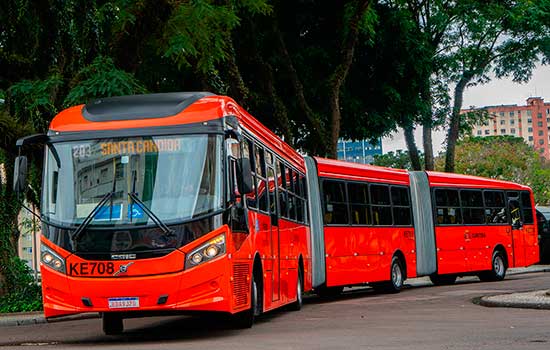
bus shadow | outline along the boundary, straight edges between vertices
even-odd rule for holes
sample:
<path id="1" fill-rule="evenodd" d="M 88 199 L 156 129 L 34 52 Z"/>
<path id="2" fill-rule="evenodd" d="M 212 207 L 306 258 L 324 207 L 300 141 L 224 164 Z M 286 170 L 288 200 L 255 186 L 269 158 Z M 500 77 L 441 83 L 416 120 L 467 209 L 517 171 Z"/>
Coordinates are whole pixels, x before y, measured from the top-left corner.
<path id="1" fill-rule="evenodd" d="M 90 337 L 73 341 L 63 341 L 59 344 L 73 345 L 102 344 L 102 343 L 115 344 L 142 343 L 165 341 L 194 341 L 204 339 L 210 339 L 237 336 L 242 333 L 248 331 L 248 329 L 239 329 L 235 328 L 230 317 L 219 315 L 195 315 L 193 316 L 174 316 L 160 320 L 146 318 L 150 323 L 137 326 L 132 326 L 133 320 L 125 320 L 126 329 L 122 334 L 114 336 L 107 336 L 103 335 Z M 274 319 L 285 313 L 285 308 L 269 312 L 262 315 L 256 319 L 254 327 L 270 322 Z M 101 329 L 101 325 L 98 321 L 97 329 Z"/>

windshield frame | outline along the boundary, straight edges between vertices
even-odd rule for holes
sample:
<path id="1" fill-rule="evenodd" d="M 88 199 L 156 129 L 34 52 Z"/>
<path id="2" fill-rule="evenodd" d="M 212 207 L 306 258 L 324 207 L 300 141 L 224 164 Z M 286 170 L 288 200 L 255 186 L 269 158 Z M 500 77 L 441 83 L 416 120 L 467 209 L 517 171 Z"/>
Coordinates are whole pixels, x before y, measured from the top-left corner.
<path id="1" fill-rule="evenodd" d="M 50 130 L 48 133 L 49 139 L 44 150 L 42 178 L 42 187 L 40 193 L 40 198 L 43 202 L 46 189 L 46 178 L 47 176 L 46 165 L 49 149 L 63 143 L 83 141 L 91 141 L 101 139 L 109 139 L 139 137 L 157 137 L 168 136 L 179 137 L 193 135 L 203 135 L 208 137 L 212 135 L 222 137 L 220 154 L 221 160 L 220 165 L 221 169 L 221 187 L 220 191 L 221 205 L 216 209 L 200 215 L 183 219 L 162 220 L 168 225 L 179 225 L 195 221 L 203 220 L 209 217 L 218 215 L 226 211 L 227 207 L 227 191 L 226 187 L 227 181 L 227 151 L 225 145 L 225 133 L 223 129 L 221 119 L 195 124 L 148 128 L 138 128 L 114 130 L 98 130 L 87 132 L 73 132 L 61 133 Z M 147 221 L 138 225 L 130 223 L 118 224 L 113 224 L 91 225 L 94 231 L 112 230 L 134 228 L 145 229 L 157 227 L 157 224 L 149 217 Z M 79 223 L 74 223 L 60 222 L 43 214 L 41 204 L 41 209 L 40 216 L 47 225 L 63 229 L 75 230 L 79 227 Z"/>

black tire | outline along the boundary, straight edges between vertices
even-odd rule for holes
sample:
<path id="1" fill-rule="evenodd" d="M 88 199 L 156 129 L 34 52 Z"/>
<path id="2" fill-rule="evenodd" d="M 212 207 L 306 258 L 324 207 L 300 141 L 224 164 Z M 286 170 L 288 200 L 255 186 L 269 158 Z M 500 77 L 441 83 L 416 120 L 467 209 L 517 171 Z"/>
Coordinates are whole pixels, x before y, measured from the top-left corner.
<path id="1" fill-rule="evenodd" d="M 122 333 L 124 328 L 123 324 L 123 320 L 120 314 L 116 313 L 107 312 L 102 314 L 102 324 L 103 332 L 107 335 L 117 335 Z"/>
<path id="2" fill-rule="evenodd" d="M 451 285 L 455 283 L 457 276 L 455 275 L 449 274 L 437 275 L 439 274 L 435 274 L 430 276 L 430 279 L 433 284 L 437 286 L 447 285 Z"/>
<path id="3" fill-rule="evenodd" d="M 303 303 L 303 273 L 301 267 L 300 269 L 299 267 L 298 272 L 296 291 L 297 298 L 296 299 L 293 303 L 289 304 L 289 310 L 293 311 L 297 311 L 301 310 Z"/>
<path id="4" fill-rule="evenodd" d="M 343 291 L 343 286 L 330 287 L 322 286 L 316 289 L 316 293 L 319 297 L 324 298 L 333 298 L 339 296 Z"/>
<path id="5" fill-rule="evenodd" d="M 506 277 L 507 267 L 506 260 L 503 253 L 500 251 L 494 251 L 492 259 L 492 266 L 491 270 L 482 272 L 478 276 L 481 281 L 488 282 L 497 281 L 501 281 Z"/>
<path id="6" fill-rule="evenodd" d="M 259 302 L 258 303 L 260 293 L 264 293 L 260 289 L 260 284 L 256 273 L 254 273 L 253 278 L 251 284 L 251 305 L 249 309 L 238 313 L 233 316 L 233 324 L 235 328 L 242 329 L 250 328 L 253 326 L 256 316 L 260 316 L 262 308 Z"/>
<path id="7" fill-rule="evenodd" d="M 387 291 L 391 293 L 396 293 L 400 292 L 404 284 L 405 277 L 405 270 L 401 261 L 397 256 L 392 257 L 392 262 L 390 270 L 390 281 L 387 285 Z"/>

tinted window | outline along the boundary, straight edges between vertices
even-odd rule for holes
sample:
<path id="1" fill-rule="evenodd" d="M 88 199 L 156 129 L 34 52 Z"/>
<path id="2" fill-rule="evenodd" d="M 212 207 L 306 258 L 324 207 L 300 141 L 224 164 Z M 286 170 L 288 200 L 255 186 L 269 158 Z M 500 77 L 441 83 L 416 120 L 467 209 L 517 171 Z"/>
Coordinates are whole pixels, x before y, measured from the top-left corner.
<path id="1" fill-rule="evenodd" d="M 533 210 L 532 210 L 530 194 L 528 191 L 522 191 L 521 194 L 521 200 L 523 215 L 524 223 L 526 224 L 530 224 L 534 223 Z"/>
<path id="2" fill-rule="evenodd" d="M 411 225 L 412 221 L 411 218 L 411 214 L 409 194 L 409 189 L 405 187 L 400 187 L 392 186 L 390 191 L 392 200 L 393 208 L 393 219 L 395 225 Z"/>
<path id="3" fill-rule="evenodd" d="M 388 186 L 382 185 L 371 185 L 370 188 L 371 196 L 371 200 L 373 205 L 390 205 L 390 201 L 389 190 Z"/>
<path id="4" fill-rule="evenodd" d="M 436 220 L 437 224 L 444 225 L 456 225 L 462 223 L 461 217 L 461 213 L 460 208 L 454 208 L 448 207 L 450 208 L 436 208 Z"/>
<path id="5" fill-rule="evenodd" d="M 483 207 L 483 199 L 481 190 L 461 190 L 460 193 L 461 203 L 462 207 Z"/>
<path id="6" fill-rule="evenodd" d="M 504 192 L 500 191 L 485 191 L 483 192 L 485 207 L 485 211 L 486 223 L 491 224 L 500 224 L 508 222 L 506 209 L 505 202 L 505 197 Z"/>
<path id="7" fill-rule="evenodd" d="M 445 189 L 436 189 L 435 192 L 435 196 L 436 206 L 458 207 L 459 205 L 459 199 L 458 192 L 457 190 Z"/>
<path id="8" fill-rule="evenodd" d="M 371 225 L 370 213 L 370 209 L 368 203 L 368 184 L 352 183 L 348 183 L 348 192 L 350 199 L 352 224 L 359 225 Z"/>
<path id="9" fill-rule="evenodd" d="M 392 187 L 391 190 L 392 203 L 393 205 L 404 206 L 408 206 L 410 205 L 409 196 L 409 192 L 408 188 L 400 187 Z"/>
<path id="10" fill-rule="evenodd" d="M 346 197 L 345 182 L 325 180 L 323 182 L 323 192 L 324 216 L 325 224 L 349 224 Z"/>

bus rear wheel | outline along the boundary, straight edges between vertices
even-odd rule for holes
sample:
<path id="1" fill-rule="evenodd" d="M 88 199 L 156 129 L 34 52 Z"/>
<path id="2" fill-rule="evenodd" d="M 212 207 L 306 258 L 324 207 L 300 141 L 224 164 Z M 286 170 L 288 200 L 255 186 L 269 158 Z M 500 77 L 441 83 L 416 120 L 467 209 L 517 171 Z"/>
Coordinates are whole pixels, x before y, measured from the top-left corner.
<path id="1" fill-rule="evenodd" d="M 456 275 L 448 274 L 438 275 L 440 274 L 435 274 L 430 276 L 430 279 L 433 284 L 437 286 L 448 285 L 454 284 L 456 280 L 457 276 Z"/>
<path id="2" fill-rule="evenodd" d="M 296 301 L 290 304 L 289 306 L 289 310 L 293 311 L 297 311 L 301 310 L 303 303 L 303 273 L 301 268 L 299 268 L 298 271 L 297 281 L 296 292 Z"/>
<path id="3" fill-rule="evenodd" d="M 391 263 L 390 268 L 390 280 L 385 282 L 381 282 L 370 284 L 376 291 L 380 291 L 388 293 L 396 293 L 400 292 L 403 286 L 405 278 L 405 274 L 403 265 L 398 256 L 394 256 Z"/>
<path id="4" fill-rule="evenodd" d="M 107 335 L 117 335 L 122 333 L 124 329 L 122 316 L 118 313 L 113 313 L 107 312 L 102 314 L 102 324 L 103 332 Z"/>
<path id="5" fill-rule="evenodd" d="M 506 274 L 507 268 L 503 252 L 497 250 L 493 253 L 492 262 L 492 266 L 491 270 L 482 272 L 478 276 L 481 281 L 487 282 L 496 281 L 500 281 L 504 279 Z"/>

